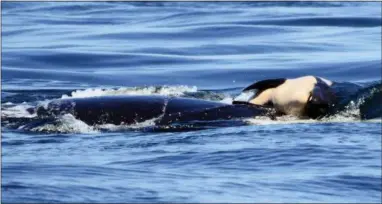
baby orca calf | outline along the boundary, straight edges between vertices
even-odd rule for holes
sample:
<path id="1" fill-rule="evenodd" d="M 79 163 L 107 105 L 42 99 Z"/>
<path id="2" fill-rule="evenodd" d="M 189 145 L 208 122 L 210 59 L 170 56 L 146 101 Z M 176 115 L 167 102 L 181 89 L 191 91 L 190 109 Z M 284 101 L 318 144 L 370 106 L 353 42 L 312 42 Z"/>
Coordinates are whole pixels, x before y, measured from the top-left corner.
<path id="1" fill-rule="evenodd" d="M 335 103 L 336 99 L 334 92 L 331 87 L 334 83 L 321 77 L 309 76 L 298 77 L 300 78 L 287 79 L 283 78 L 263 80 L 250 85 L 243 90 L 244 92 L 249 91 L 255 91 L 255 95 L 247 103 L 258 105 L 272 107 L 281 114 L 292 115 L 304 118 L 317 118 L 325 115 L 329 110 L 331 106 Z M 235 101 L 232 103 L 237 104 L 242 102 Z"/>

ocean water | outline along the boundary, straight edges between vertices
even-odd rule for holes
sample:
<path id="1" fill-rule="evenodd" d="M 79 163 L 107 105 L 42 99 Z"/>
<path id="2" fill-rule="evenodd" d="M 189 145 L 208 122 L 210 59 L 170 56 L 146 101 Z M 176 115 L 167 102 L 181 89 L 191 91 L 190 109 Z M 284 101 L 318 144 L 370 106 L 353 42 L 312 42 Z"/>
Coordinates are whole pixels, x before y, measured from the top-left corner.
<path id="1" fill-rule="evenodd" d="M 272 121 L 266 118 L 247 118 L 245 126 L 229 126 L 187 131 L 155 130 L 151 120 L 132 125 L 117 125 L 105 124 L 101 127 L 91 126 L 69 115 L 62 116 L 58 124 L 44 124 L 28 131 L 10 119 L 35 117 L 26 110 L 38 104 L 47 104 L 51 99 L 123 95 L 162 95 L 191 97 L 228 103 L 247 85 L 262 79 L 316 75 L 338 82 L 349 82 L 364 86 L 381 83 L 381 2 L 130 2 L 1 2 L 2 27 L 1 108 L 2 123 L 1 136 L 2 163 L 1 192 L 3 203 L 50 202 L 259 202 L 381 202 L 381 119 L 359 120 L 359 105 L 362 99 L 351 101 L 343 112 L 322 120 L 304 120 L 285 116 Z M 369 108 L 371 112 L 382 107 L 378 104 Z"/>

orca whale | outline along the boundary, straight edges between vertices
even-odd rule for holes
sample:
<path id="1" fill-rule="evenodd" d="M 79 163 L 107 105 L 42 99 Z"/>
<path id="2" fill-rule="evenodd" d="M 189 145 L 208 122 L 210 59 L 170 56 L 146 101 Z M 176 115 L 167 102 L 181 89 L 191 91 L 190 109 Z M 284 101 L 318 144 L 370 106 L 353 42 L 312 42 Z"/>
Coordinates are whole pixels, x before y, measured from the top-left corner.
<path id="1" fill-rule="evenodd" d="M 151 120 L 157 125 L 170 125 L 195 121 L 209 121 L 228 120 L 264 116 L 274 119 L 277 115 L 296 114 L 292 110 L 298 110 L 298 116 L 302 115 L 311 118 L 319 118 L 335 114 L 346 108 L 350 101 L 356 101 L 360 98 L 365 98 L 365 105 L 360 105 L 361 119 L 368 119 L 377 117 L 381 115 L 380 102 L 380 84 L 366 88 L 350 83 L 335 83 L 319 77 L 306 76 L 294 79 L 270 79 L 256 82 L 243 89 L 243 93 L 255 90 L 254 96 L 246 101 L 235 100 L 230 104 L 200 99 L 154 95 L 101 96 L 97 97 L 57 99 L 52 101 L 45 106 L 41 106 L 29 109 L 30 113 L 36 113 L 39 120 L 35 124 L 44 123 L 61 115 L 70 114 L 89 125 L 106 124 L 133 124 Z M 293 103 L 297 100 L 301 103 Z M 27 120 L 35 120 L 32 118 Z"/>

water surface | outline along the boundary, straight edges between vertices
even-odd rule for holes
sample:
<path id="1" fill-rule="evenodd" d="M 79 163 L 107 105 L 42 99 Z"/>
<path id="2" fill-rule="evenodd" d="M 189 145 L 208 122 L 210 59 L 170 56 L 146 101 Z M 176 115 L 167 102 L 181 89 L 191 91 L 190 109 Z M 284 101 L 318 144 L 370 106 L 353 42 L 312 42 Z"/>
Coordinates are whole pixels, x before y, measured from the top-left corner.
<path id="1" fill-rule="evenodd" d="M 56 98 L 113 95 L 164 95 L 192 97 L 229 103 L 247 85 L 262 79 L 308 75 L 317 75 L 334 81 L 355 83 L 365 86 L 381 82 L 381 3 L 377 2 L 219 2 L 2 2 L 2 117 L 28 117 L 27 108 Z M 356 100 L 345 111 L 333 117 L 318 121 L 283 117 L 274 122 L 264 118 L 246 119 L 247 126 L 213 128 L 195 131 L 152 131 L 150 121 L 130 126 L 105 125 L 102 129 L 90 126 L 70 116 L 63 117 L 57 126 L 45 125 L 28 132 L 17 126 L 2 123 L 2 202 L 107 202 L 381 202 L 381 119 L 360 121 Z"/>

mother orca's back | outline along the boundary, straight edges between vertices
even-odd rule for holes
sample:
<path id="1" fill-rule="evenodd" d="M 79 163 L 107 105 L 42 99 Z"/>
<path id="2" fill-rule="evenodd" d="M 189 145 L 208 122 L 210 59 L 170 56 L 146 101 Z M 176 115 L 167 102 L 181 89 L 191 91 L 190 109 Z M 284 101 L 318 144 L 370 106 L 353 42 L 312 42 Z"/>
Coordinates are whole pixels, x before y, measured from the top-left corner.
<path id="1" fill-rule="evenodd" d="M 156 118 L 158 124 L 167 124 L 178 121 L 201 120 L 227 119 L 241 117 L 249 117 L 261 114 L 266 114 L 266 110 L 260 107 L 239 105 L 233 105 L 204 100 L 178 97 L 154 96 L 103 96 L 101 97 L 77 98 L 56 100 L 49 103 L 47 108 L 40 107 L 37 111 L 39 116 L 55 116 L 70 113 L 78 119 L 83 121 L 89 125 L 111 123 L 112 124 L 130 124 L 137 123 Z"/>

